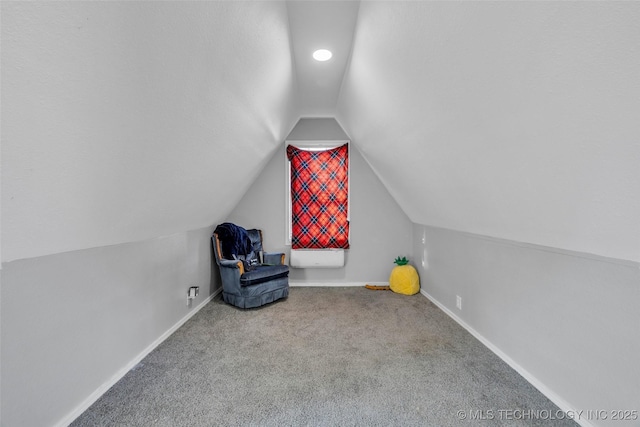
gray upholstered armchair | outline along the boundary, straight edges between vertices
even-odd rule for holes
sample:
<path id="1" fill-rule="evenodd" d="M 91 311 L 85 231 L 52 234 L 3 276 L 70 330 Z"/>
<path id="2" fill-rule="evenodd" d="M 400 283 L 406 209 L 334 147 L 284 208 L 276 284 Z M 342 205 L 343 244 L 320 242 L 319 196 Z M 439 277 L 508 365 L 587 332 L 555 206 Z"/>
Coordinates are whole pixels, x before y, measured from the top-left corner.
<path id="1" fill-rule="evenodd" d="M 221 237 L 215 232 L 212 237 L 215 260 L 219 267 L 223 290 L 223 300 L 228 303 L 241 308 L 248 308 L 257 307 L 287 297 L 289 292 L 288 274 L 290 270 L 284 262 L 284 253 L 264 253 L 262 243 L 262 233 L 260 229 L 245 230 L 251 242 L 251 248 L 243 254 L 223 254 L 224 245 Z"/>

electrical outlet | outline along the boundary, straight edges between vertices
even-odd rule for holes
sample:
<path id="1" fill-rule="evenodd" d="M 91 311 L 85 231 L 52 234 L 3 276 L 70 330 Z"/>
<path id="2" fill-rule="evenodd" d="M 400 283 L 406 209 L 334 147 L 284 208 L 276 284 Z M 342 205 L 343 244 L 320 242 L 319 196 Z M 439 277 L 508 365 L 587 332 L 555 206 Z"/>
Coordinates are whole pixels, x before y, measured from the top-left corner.
<path id="1" fill-rule="evenodd" d="M 456 307 L 460 310 L 462 310 L 462 297 L 458 295 L 456 295 Z"/>
<path id="2" fill-rule="evenodd" d="M 188 298 L 191 299 L 195 298 L 199 293 L 199 287 L 195 286 L 188 288 Z"/>
<path id="3" fill-rule="evenodd" d="M 188 288 L 187 297 L 187 306 L 189 307 L 191 306 L 191 302 L 194 298 L 198 296 L 199 292 L 199 287 L 195 286 Z"/>

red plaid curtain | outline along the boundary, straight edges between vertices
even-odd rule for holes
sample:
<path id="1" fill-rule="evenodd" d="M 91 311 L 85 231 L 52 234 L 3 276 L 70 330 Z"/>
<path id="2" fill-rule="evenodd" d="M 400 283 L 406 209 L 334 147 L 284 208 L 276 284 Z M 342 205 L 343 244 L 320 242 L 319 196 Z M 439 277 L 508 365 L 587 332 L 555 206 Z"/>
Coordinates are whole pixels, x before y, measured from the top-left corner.
<path id="1" fill-rule="evenodd" d="M 292 230 L 292 249 L 312 248 L 316 249 L 333 248 L 349 248 L 348 193 L 348 144 L 336 148 L 322 151 L 306 151 L 290 145 L 287 148 L 287 156 L 291 163 Z"/>

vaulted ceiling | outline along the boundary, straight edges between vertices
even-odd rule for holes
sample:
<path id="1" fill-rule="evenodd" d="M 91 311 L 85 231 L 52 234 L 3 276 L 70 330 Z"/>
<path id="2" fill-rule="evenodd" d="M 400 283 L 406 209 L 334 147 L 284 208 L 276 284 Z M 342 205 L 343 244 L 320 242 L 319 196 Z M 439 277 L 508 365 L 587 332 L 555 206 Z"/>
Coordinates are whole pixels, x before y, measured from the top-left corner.
<path id="1" fill-rule="evenodd" d="M 299 115 L 305 117 L 332 117 L 336 115 L 336 109 L 345 72 L 350 58 L 360 1 L 287 1 L 287 8 L 289 17 L 292 52 L 295 69 L 297 110 Z M 329 61 L 320 62 L 313 59 L 312 53 L 319 49 L 329 49 L 333 55 Z"/>
<path id="2" fill-rule="evenodd" d="M 640 120 L 640 25 L 640 2 L 417 2 L 413 1 L 313 2 L 221 2 L 2 2 L 2 259 L 11 260 L 161 236 L 212 224 L 228 215 L 300 117 L 335 116 L 378 176 L 413 222 L 524 242 L 630 260 L 640 261 Z M 321 47 L 332 49 L 335 57 L 323 64 L 312 61 L 310 52 Z"/>
<path id="3" fill-rule="evenodd" d="M 310 55 L 320 39 L 341 36 L 343 48 L 352 50 L 342 83 L 326 93 L 339 93 L 335 114 L 376 173 L 413 222 L 535 244 L 635 260 L 640 259 L 640 156 L 638 119 L 640 112 L 640 60 L 638 53 L 640 7 L 639 3 L 489 2 L 360 2 L 325 2 L 322 13 L 306 2 L 288 3 L 294 48 L 298 76 L 327 72 L 323 64 L 311 64 Z M 315 98 L 320 112 L 334 112 L 318 93 L 306 98 L 300 111 L 312 113 Z M 311 79 L 301 77 L 298 89 L 304 94 L 323 89 Z M 343 64 L 341 57 L 332 73 L 340 74 Z M 327 15 L 338 17 L 334 30 Z M 342 29 L 353 20 L 356 30 Z"/>

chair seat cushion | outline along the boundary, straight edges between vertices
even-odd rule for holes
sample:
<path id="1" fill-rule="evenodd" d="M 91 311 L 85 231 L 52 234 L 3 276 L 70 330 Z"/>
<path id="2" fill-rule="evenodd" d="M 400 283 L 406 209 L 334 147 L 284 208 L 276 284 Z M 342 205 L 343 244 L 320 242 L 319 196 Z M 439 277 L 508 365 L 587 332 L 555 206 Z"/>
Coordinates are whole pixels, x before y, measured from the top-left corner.
<path id="1" fill-rule="evenodd" d="M 250 286 L 274 279 L 283 277 L 287 277 L 289 273 L 289 269 L 287 265 L 260 265 L 252 267 L 251 271 L 247 271 L 239 277 L 241 286 Z"/>

